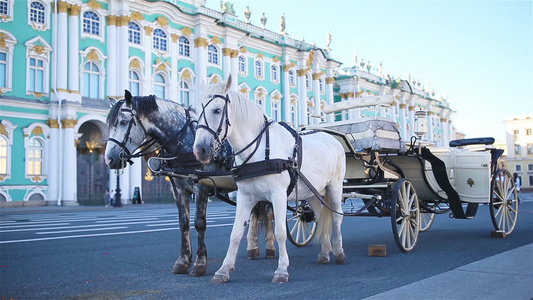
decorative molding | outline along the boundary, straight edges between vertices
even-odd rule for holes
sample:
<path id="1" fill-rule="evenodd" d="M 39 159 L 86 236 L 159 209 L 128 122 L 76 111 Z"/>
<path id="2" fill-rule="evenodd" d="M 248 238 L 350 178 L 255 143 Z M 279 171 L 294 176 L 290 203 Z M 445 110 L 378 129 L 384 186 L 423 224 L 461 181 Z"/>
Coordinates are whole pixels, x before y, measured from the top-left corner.
<path id="1" fill-rule="evenodd" d="M 191 74 L 189 70 L 184 70 L 182 73 L 182 74 L 181 78 L 183 79 L 187 79 L 191 80 L 192 78 Z"/>
<path id="2" fill-rule="evenodd" d="M 242 46 L 239 50 L 241 54 L 242 52 L 244 54 L 248 52 L 247 48 L 243 46 L 243 48 Z"/>
<path id="3" fill-rule="evenodd" d="M 154 29 L 155 28 L 153 28 L 149 26 L 145 26 L 144 29 L 145 29 L 145 33 L 147 36 L 151 36 Z"/>
<path id="4" fill-rule="evenodd" d="M 59 1 L 58 3 L 57 1 L 58 11 L 60 13 L 67 13 L 69 9 L 70 5 L 69 3 L 63 1 Z"/>
<path id="5" fill-rule="evenodd" d="M 435 114 L 436 113 L 432 111 L 428 111 L 427 115 L 428 113 L 428 116 L 434 116 Z"/>
<path id="6" fill-rule="evenodd" d="M 320 78 L 324 73 L 324 71 L 320 71 L 322 72 L 314 73 L 312 75 L 312 80 L 319 80 Z"/>
<path id="7" fill-rule="evenodd" d="M 307 59 L 306 64 L 309 68 L 310 67 L 314 58 L 315 51 L 313 50 L 311 50 Z"/>
<path id="8" fill-rule="evenodd" d="M 129 65 L 129 68 L 135 68 L 141 70 L 141 65 L 138 59 L 137 58 L 133 58 L 135 59 L 132 59 Z"/>
<path id="9" fill-rule="evenodd" d="M 205 38 L 199 38 L 195 39 L 194 43 L 196 48 L 202 47 L 206 48 L 207 47 L 209 43 L 208 42 Z"/>
<path id="10" fill-rule="evenodd" d="M 87 54 L 86 59 L 87 60 L 93 60 L 98 62 L 100 59 L 98 54 L 95 49 L 91 49 L 89 53 Z"/>
<path id="11" fill-rule="evenodd" d="M 144 18 L 142 14 L 138 11 L 135 11 L 131 13 L 131 17 L 132 19 L 137 21 L 144 20 Z"/>
<path id="12" fill-rule="evenodd" d="M 264 59 L 264 57 L 263 52 L 262 54 L 261 52 L 257 54 L 256 58 L 260 59 Z"/>
<path id="13" fill-rule="evenodd" d="M 186 36 L 188 36 L 192 34 L 193 33 L 191 28 L 187 27 L 185 27 L 181 29 L 181 32 Z"/>
<path id="14" fill-rule="evenodd" d="M 327 78 L 326 79 L 326 84 L 333 84 L 335 80 L 335 78 L 333 77 L 329 77 Z"/>
<path id="15" fill-rule="evenodd" d="M 61 119 L 62 127 L 66 129 L 70 128 L 74 128 L 75 126 L 78 122 L 78 120 L 74 119 L 63 119 L 62 121 Z"/>
<path id="16" fill-rule="evenodd" d="M 88 6 L 95 10 L 99 9 L 103 9 L 102 5 L 95 0 L 92 0 L 87 3 Z"/>
<path id="17" fill-rule="evenodd" d="M 440 118 L 440 121 L 442 122 L 446 122 L 449 120 L 446 118 Z"/>
<path id="18" fill-rule="evenodd" d="M 167 27 L 169 22 L 168 19 L 162 16 L 159 16 L 156 20 L 156 22 L 158 25 L 163 27 Z"/>
<path id="19" fill-rule="evenodd" d="M 407 103 L 402 103 L 404 104 L 400 104 L 399 107 L 401 109 L 405 109 L 407 107 Z"/>
<path id="20" fill-rule="evenodd" d="M 9 137 L 9 133 L 8 133 L 4 124 L 0 124 L 0 134 L 4 135 Z"/>
<path id="21" fill-rule="evenodd" d="M 70 5 L 69 16 L 79 16 L 81 11 L 81 6 L 72 4 Z"/>
<path id="22" fill-rule="evenodd" d="M 180 35 L 176 34 L 177 33 L 173 33 L 172 32 L 171 37 L 173 43 L 177 43 L 177 42 L 179 39 Z"/>
<path id="23" fill-rule="evenodd" d="M 50 128 L 59 128 L 59 121 L 58 123 L 57 119 L 49 119 L 48 118 L 47 123 Z"/>
<path id="24" fill-rule="evenodd" d="M 223 56 L 231 56 L 233 52 L 233 49 L 229 48 L 223 48 L 222 51 L 223 52 Z"/>
<path id="25" fill-rule="evenodd" d="M 278 56 L 274 56 L 273 61 L 276 63 L 280 62 L 280 60 Z"/>
<path id="26" fill-rule="evenodd" d="M 237 58 L 239 54 L 239 50 L 233 50 L 230 55 L 231 58 Z"/>
<path id="27" fill-rule="evenodd" d="M 216 37 L 218 36 L 213 36 L 211 39 L 211 43 L 213 44 L 217 44 L 217 45 L 222 43 L 220 39 L 221 38 Z"/>
<path id="28" fill-rule="evenodd" d="M 219 77 L 217 76 L 212 76 L 211 80 L 210 81 L 211 84 L 215 84 L 219 83 Z"/>
<path id="29" fill-rule="evenodd" d="M 305 69 L 297 70 L 297 76 L 306 76 L 307 72 L 308 74 L 309 69 L 307 68 Z"/>
<path id="30" fill-rule="evenodd" d="M 414 111 L 416 107 L 417 106 L 409 106 L 408 109 L 410 111 Z"/>
<path id="31" fill-rule="evenodd" d="M 110 26 L 116 26 L 117 24 L 117 16 L 113 15 L 110 15 L 106 16 L 107 25 Z"/>
<path id="32" fill-rule="evenodd" d="M 37 136 L 41 136 L 43 133 L 43 129 L 39 126 L 35 126 L 31 133 L 32 134 Z"/>
<path id="33" fill-rule="evenodd" d="M 284 65 L 283 67 L 283 71 L 286 72 L 288 72 L 290 69 L 290 65 Z"/>
<path id="34" fill-rule="evenodd" d="M 117 26 L 129 26 L 130 20 L 131 22 L 131 17 L 127 16 L 121 16 L 117 17 Z"/>

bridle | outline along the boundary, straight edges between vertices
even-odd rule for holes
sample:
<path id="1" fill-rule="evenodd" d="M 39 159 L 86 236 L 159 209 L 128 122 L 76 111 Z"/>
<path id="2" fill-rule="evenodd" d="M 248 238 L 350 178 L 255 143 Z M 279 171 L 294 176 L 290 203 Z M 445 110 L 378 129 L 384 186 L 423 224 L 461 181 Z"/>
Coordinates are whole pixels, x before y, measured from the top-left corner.
<path id="1" fill-rule="evenodd" d="M 198 120 L 204 119 L 205 124 L 198 124 L 198 129 L 204 129 L 213 135 L 215 140 L 211 146 L 214 153 L 218 153 L 222 144 L 227 138 L 228 129 L 231 125 L 228 114 L 228 104 L 231 103 L 228 94 L 224 95 L 216 94 L 209 99 L 206 104 L 202 104 L 202 111 Z M 259 147 L 262 137 L 266 132 L 266 139 L 265 158 L 269 159 L 270 154 L 269 141 L 269 126 L 275 122 L 272 120 L 268 120 L 266 116 L 264 116 L 264 126 L 260 133 L 249 144 L 239 151 L 229 156 L 224 156 L 233 158 L 239 155 L 255 144 L 255 147 L 249 156 L 242 162 L 241 166 L 246 164 L 253 156 Z M 216 131 L 210 128 L 206 117 L 205 110 L 208 105 L 217 98 L 219 98 L 225 101 L 222 111 L 222 116 Z M 226 125 L 223 138 L 220 136 L 224 122 Z M 214 159 L 218 159 L 215 156 Z"/>

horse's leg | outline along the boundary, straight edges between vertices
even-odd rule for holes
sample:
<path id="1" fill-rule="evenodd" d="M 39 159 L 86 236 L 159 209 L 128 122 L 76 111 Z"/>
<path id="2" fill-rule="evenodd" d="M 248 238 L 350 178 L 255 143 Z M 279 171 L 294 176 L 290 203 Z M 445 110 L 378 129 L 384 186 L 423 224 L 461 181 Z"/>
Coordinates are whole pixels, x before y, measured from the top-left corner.
<path id="1" fill-rule="evenodd" d="M 248 230 L 247 239 L 247 257 L 249 260 L 253 260 L 259 256 L 258 239 L 258 221 L 262 203 L 260 202 L 253 207 L 251 214 L 250 222 Z"/>
<path id="2" fill-rule="evenodd" d="M 343 249 L 343 245 L 341 229 L 343 215 L 338 214 L 332 212 L 333 223 L 332 226 L 332 235 L 333 253 L 335 260 L 336 264 L 344 264 L 346 257 Z M 342 181 L 337 183 L 331 183 L 326 189 L 328 194 L 331 201 L 331 205 L 333 209 L 338 212 L 342 212 L 341 201 L 342 203 Z"/>
<path id="3" fill-rule="evenodd" d="M 275 221 L 275 235 L 278 245 L 279 250 L 278 267 L 273 276 L 272 283 L 287 283 L 289 279 L 288 267 L 289 265 L 289 259 L 286 246 L 287 233 L 286 228 L 286 218 L 287 200 L 286 191 L 275 191 L 271 197 Z"/>
<path id="4" fill-rule="evenodd" d="M 321 250 L 317 258 L 317 264 L 325 264 L 329 263 L 330 259 L 329 254 L 331 251 L 331 245 L 329 235 L 329 230 L 320 230 L 322 222 L 329 222 L 326 215 L 322 221 L 323 214 L 324 215 L 323 210 L 329 209 L 322 205 L 316 196 L 313 196 L 308 199 L 308 202 L 312 209 L 315 215 L 316 221 L 319 227 L 316 232 L 318 241 L 320 241 L 321 245 Z"/>
<path id="5" fill-rule="evenodd" d="M 235 263 L 239 245 L 244 232 L 247 226 L 247 221 L 250 215 L 252 208 L 257 203 L 253 201 L 249 201 L 249 197 L 244 196 L 237 191 L 237 203 L 235 220 L 230 237 L 230 243 L 225 258 L 221 267 L 214 275 L 210 282 L 212 284 L 217 284 L 226 283 L 230 278 L 229 273 L 235 269 Z"/>
<path id="6" fill-rule="evenodd" d="M 270 202 L 266 202 L 264 211 L 265 215 L 265 221 L 264 219 L 265 224 L 264 229 L 265 227 L 266 252 L 266 258 L 269 259 L 275 258 L 275 241 L 273 224 L 274 216 L 272 205 Z"/>
<path id="7" fill-rule="evenodd" d="M 179 214 L 179 223 L 181 234 L 182 239 L 181 248 L 181 253 L 172 270 L 172 273 L 177 274 L 184 274 L 188 272 L 192 258 L 192 247 L 190 242 L 189 227 L 190 229 L 189 208 L 189 201 L 190 193 L 184 189 L 182 184 L 175 179 L 171 179 L 175 201 Z"/>
<path id="8" fill-rule="evenodd" d="M 195 185 L 194 187 L 194 191 L 196 203 L 195 228 L 197 232 L 198 237 L 198 241 L 197 256 L 192 269 L 189 275 L 197 277 L 205 275 L 207 268 L 207 251 L 205 243 L 206 219 L 206 214 L 208 199 L 208 190 L 205 186 Z"/>

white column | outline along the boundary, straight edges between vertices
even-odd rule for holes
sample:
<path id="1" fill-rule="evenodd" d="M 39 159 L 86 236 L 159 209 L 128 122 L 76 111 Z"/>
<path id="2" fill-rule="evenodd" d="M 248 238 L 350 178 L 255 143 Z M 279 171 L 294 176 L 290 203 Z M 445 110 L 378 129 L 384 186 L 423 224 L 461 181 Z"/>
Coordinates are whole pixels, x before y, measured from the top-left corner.
<path id="1" fill-rule="evenodd" d="M 330 105 L 334 103 L 334 94 L 333 89 L 334 77 L 327 77 L 326 80 L 326 100 L 328 105 Z M 335 114 L 333 113 L 329 114 L 328 113 L 326 120 L 329 124 L 329 122 L 334 122 L 335 120 Z"/>
<path id="2" fill-rule="evenodd" d="M 307 114 L 307 101 L 308 97 L 307 96 L 306 79 L 307 69 L 302 69 L 297 71 L 298 75 L 298 80 L 299 84 L 298 88 L 299 98 L 299 120 L 298 125 L 301 126 L 299 127 L 308 125 Z"/>
<path id="3" fill-rule="evenodd" d="M 50 134 L 49 143 L 50 147 L 48 153 L 48 176 L 47 180 L 48 186 L 47 197 L 46 201 L 57 201 L 59 194 L 59 182 L 60 182 L 58 165 L 59 167 L 59 160 L 58 156 L 59 152 L 59 128 L 58 124 L 57 119 L 49 119 L 48 124 L 50 128 Z"/>
<path id="4" fill-rule="evenodd" d="M 410 106 L 408 107 L 409 113 L 409 121 L 410 125 L 409 126 L 408 139 L 410 139 L 413 135 L 414 137 L 415 123 L 415 113 L 414 115 L 415 106 Z M 426 139 L 427 141 L 427 137 L 426 135 Z"/>
<path id="5" fill-rule="evenodd" d="M 239 83 L 238 58 L 239 50 L 232 50 L 230 57 L 231 72 L 234 82 L 231 87 L 232 92 L 233 91 L 238 91 Z"/>
<path id="6" fill-rule="evenodd" d="M 152 46 L 153 42 L 152 37 L 153 28 L 145 25 L 145 34 L 144 48 L 145 58 L 144 60 L 145 66 L 143 82 L 143 94 L 148 95 L 153 94 L 152 85 Z"/>
<path id="7" fill-rule="evenodd" d="M 117 75 L 118 79 L 117 88 L 117 92 L 119 95 L 123 95 L 125 89 L 129 88 L 128 80 L 129 82 L 129 55 L 128 32 L 128 27 L 130 19 L 128 16 L 122 16 L 119 18 L 117 18 L 117 39 L 116 43 L 118 44 L 117 51 L 117 68 L 118 72 Z"/>
<path id="8" fill-rule="evenodd" d="M 447 147 L 449 143 L 449 137 L 447 125 L 447 119 L 445 118 L 440 118 L 440 125 L 442 133 L 442 137 L 441 146 L 443 147 Z"/>
<path id="9" fill-rule="evenodd" d="M 431 141 L 436 142 L 433 137 L 434 125 L 433 127 L 434 112 L 430 111 L 428 111 L 427 116 L 427 124 L 428 124 L 427 128 L 427 132 L 426 136 L 428 141 Z"/>
<path id="10" fill-rule="evenodd" d="M 171 73 L 170 75 L 171 79 L 170 86 L 170 99 L 178 103 L 181 103 L 180 94 L 178 90 L 179 88 L 179 77 L 178 58 L 177 60 L 178 54 L 178 47 L 177 43 L 179 39 L 179 35 L 175 34 L 172 34 L 171 37 L 172 42 L 170 46 Z"/>
<path id="11" fill-rule="evenodd" d="M 231 67 L 231 53 L 234 51 L 230 48 L 224 48 L 222 49 L 223 57 L 223 66 L 224 80 L 227 80 L 229 76 L 232 72 Z"/>
<path id="12" fill-rule="evenodd" d="M 58 2 L 58 21 L 57 28 L 58 32 L 57 41 L 57 69 L 57 88 L 58 92 L 68 93 L 67 86 L 68 62 L 68 23 L 67 19 L 68 3 L 60 1 L 62 2 Z"/>
<path id="13" fill-rule="evenodd" d="M 107 96 L 113 97 L 117 97 L 121 95 L 121 93 L 118 93 L 116 83 L 117 85 L 117 47 L 118 43 L 117 42 L 116 28 L 117 17 L 113 15 L 106 16 L 107 22 L 107 51 L 108 49 L 107 58 Z"/>
<path id="14" fill-rule="evenodd" d="M 284 121 L 288 123 L 291 123 L 291 112 L 290 110 L 291 106 L 290 91 L 289 72 L 290 64 L 288 60 L 284 62 L 284 65 L 282 69 L 283 83 L 284 83 L 282 92 L 283 96 L 282 100 L 284 113 L 282 119 Z M 294 126 L 296 124 L 290 124 Z M 295 122 L 297 122 L 296 119 Z"/>
<path id="15" fill-rule="evenodd" d="M 409 137 L 407 132 L 407 128 L 406 111 L 407 103 L 403 102 L 404 103 L 401 103 L 399 107 L 400 121 L 400 132 L 401 136 L 404 141 L 409 141 L 410 137 Z"/>
<path id="16" fill-rule="evenodd" d="M 129 191 L 128 198 L 126 198 L 131 200 L 133 198 L 133 194 L 135 187 L 139 187 L 139 190 L 143 189 L 142 188 L 142 167 L 141 163 L 142 163 L 141 158 L 134 158 L 133 160 L 132 158 L 133 164 L 129 167 L 130 171 L 130 179 L 128 193 Z"/>
<path id="17" fill-rule="evenodd" d="M 195 65 L 196 80 L 195 84 L 197 93 L 195 94 L 198 96 L 193 98 L 191 103 L 192 107 L 197 107 L 199 103 L 197 103 L 201 100 L 197 98 L 201 95 L 199 95 L 198 91 L 202 90 L 203 87 L 201 85 L 206 83 L 207 79 L 207 52 L 206 48 L 208 45 L 208 41 L 204 37 L 199 37 L 194 41 L 196 54 Z"/>
<path id="18" fill-rule="evenodd" d="M 76 5 L 71 5 L 69 13 L 69 26 L 68 30 L 69 32 L 68 41 L 69 45 L 68 52 L 69 52 L 68 59 L 68 88 L 69 92 L 75 94 L 79 95 L 79 100 L 81 103 L 81 97 L 79 83 L 80 74 L 79 65 L 79 16 L 81 7 Z"/>
<path id="19" fill-rule="evenodd" d="M 63 130 L 63 158 L 62 156 L 63 164 L 63 185 L 62 200 L 69 202 L 77 202 L 77 182 L 76 147 L 75 143 L 76 137 L 74 130 L 74 126 L 78 121 L 74 119 L 61 119 Z"/>
<path id="20" fill-rule="evenodd" d="M 312 77 L 312 84 L 313 96 L 314 108 L 313 112 L 314 118 L 310 119 L 313 124 L 317 124 L 320 123 L 321 110 L 321 106 L 320 99 L 321 101 L 320 92 L 320 86 L 319 79 L 321 75 L 322 74 L 318 72 L 318 68 L 315 64 L 313 67 L 314 74 L 313 72 Z"/>

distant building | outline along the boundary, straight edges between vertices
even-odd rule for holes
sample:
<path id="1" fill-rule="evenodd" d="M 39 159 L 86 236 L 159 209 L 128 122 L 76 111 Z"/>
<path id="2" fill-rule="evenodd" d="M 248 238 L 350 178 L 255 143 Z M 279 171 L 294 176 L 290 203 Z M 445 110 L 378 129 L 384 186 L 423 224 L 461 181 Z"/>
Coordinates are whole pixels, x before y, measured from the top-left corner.
<path id="1" fill-rule="evenodd" d="M 507 117 L 504 122 L 506 129 L 507 153 L 507 160 L 506 158 L 507 169 L 512 173 L 516 172 L 521 180 L 522 187 L 528 189 L 533 188 L 533 114 L 527 114 Z"/>
<path id="2" fill-rule="evenodd" d="M 109 97 L 121 98 L 126 88 L 136 95 L 154 94 L 158 97 L 194 106 L 197 102 L 201 82 L 217 83 L 232 74 L 237 83 L 232 87 L 263 107 L 267 115 L 276 120 L 288 122 L 296 128 L 318 122 L 372 117 L 377 113 L 372 109 L 359 109 L 342 112 L 337 116 L 324 116 L 323 107 L 334 102 L 374 95 L 395 94 L 393 107 L 381 108 L 378 115 L 396 120 L 403 140 L 408 141 L 413 133 L 413 112 L 425 109 L 428 113 L 428 140 L 442 147 L 457 136 L 452 123 L 453 112 L 444 98 L 437 99 L 427 83 L 425 87 L 417 80 L 394 78 L 372 68 L 369 61 L 349 68 L 341 68 L 342 63 L 332 58 L 329 34 L 326 47 L 322 48 L 289 37 L 285 32 L 285 18 L 281 19 L 281 33 L 265 29 L 267 18 L 263 17 L 259 25 L 252 24 L 249 19 L 250 11 L 245 12 L 246 21 L 237 20 L 230 2 L 226 1 L 222 12 L 207 8 L 203 0 L 132 1 L 116 0 L 96 1 L 0 0 L 0 205 L 47 205 L 103 204 L 105 189 L 115 190 L 118 175 L 123 201 L 129 203 L 135 188 L 139 186 L 145 202 L 170 197 L 170 191 L 164 178 L 152 177 L 143 159 L 138 159 L 120 175 L 109 171 L 103 160 L 103 153 L 108 134 L 105 122 L 109 106 Z"/>

